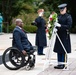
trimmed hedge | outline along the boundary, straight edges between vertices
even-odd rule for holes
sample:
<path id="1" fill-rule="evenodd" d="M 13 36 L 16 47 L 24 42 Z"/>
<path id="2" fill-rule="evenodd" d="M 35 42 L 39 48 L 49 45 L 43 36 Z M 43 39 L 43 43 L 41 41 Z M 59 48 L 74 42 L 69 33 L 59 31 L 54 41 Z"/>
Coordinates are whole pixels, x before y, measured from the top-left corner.
<path id="1" fill-rule="evenodd" d="M 35 26 L 30 25 L 26 25 L 22 28 L 27 32 L 31 33 L 35 33 L 37 29 L 37 27 Z M 8 31 L 7 32 L 7 27 L 5 26 L 3 26 L 3 32 L 8 33 L 6 32 L 11 33 L 12 33 L 15 27 L 15 25 L 12 25 L 8 27 Z"/>
<path id="2" fill-rule="evenodd" d="M 28 32 L 31 33 L 36 33 L 37 27 L 32 25 L 24 25 L 23 29 Z M 3 25 L 3 30 L 2 31 L 6 33 L 9 32 L 7 33 L 12 33 L 15 27 L 15 25 L 8 26 L 8 27 Z M 72 33 L 76 33 L 76 26 L 73 28 L 71 28 L 70 32 Z"/>
<path id="3" fill-rule="evenodd" d="M 36 33 L 37 27 L 36 26 L 28 25 L 27 27 L 27 25 L 23 27 L 25 31 L 26 30 L 28 32 L 32 33 Z"/>

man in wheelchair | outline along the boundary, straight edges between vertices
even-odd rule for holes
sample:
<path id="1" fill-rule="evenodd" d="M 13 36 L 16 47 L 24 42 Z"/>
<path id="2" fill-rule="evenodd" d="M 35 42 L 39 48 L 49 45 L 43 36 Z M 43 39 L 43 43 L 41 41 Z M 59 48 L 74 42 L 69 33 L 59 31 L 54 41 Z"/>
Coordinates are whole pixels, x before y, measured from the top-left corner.
<path id="1" fill-rule="evenodd" d="M 23 29 L 22 27 L 23 27 L 23 23 L 21 19 L 16 19 L 16 26 L 15 29 L 13 30 L 13 42 L 12 42 L 13 47 L 15 47 L 18 48 L 23 53 L 23 55 L 27 55 L 29 53 L 29 55 L 30 57 L 29 57 L 29 62 L 28 63 L 30 63 L 30 67 L 34 66 L 34 63 L 35 63 L 35 58 L 32 59 L 31 61 L 31 56 L 30 56 L 32 52 L 33 54 L 34 50 L 32 44 L 29 41 L 27 37 L 26 32 Z M 29 67 L 29 66 L 28 67 Z M 30 69 L 30 68 L 29 69 Z"/>
<path id="2" fill-rule="evenodd" d="M 13 32 L 13 46 L 17 48 L 18 48 L 25 56 L 27 52 L 34 49 L 33 48 L 33 47 L 29 41 L 27 37 L 26 33 L 23 29 L 22 26 L 23 28 L 23 23 L 21 19 L 16 19 L 16 26 Z"/>
<path id="3" fill-rule="evenodd" d="M 16 26 L 14 30 L 13 31 L 13 36 L 12 47 L 7 48 L 4 52 L 2 58 L 3 63 L 5 66 L 7 68 L 11 70 L 16 70 L 20 68 L 25 66 L 25 69 L 28 70 L 33 69 L 35 65 L 35 55 L 34 54 L 35 50 L 32 45 L 29 41 L 26 34 L 27 33 L 23 30 L 22 26 L 23 28 L 23 23 L 21 19 L 16 19 Z"/>

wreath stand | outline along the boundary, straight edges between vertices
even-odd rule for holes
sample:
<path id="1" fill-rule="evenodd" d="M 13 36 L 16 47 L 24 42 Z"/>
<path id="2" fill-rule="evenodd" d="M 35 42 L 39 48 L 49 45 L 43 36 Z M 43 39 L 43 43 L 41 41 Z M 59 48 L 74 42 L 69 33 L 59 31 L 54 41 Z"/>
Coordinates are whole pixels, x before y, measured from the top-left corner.
<path id="1" fill-rule="evenodd" d="M 51 62 L 52 58 L 51 60 L 52 52 L 54 48 L 56 37 L 57 37 L 59 41 L 65 52 L 66 56 L 66 61 L 64 62 L 58 62 L 58 64 L 65 64 L 65 66 L 63 70 L 69 70 L 68 65 L 68 55 L 66 50 L 58 34 L 57 35 L 57 30 L 56 26 L 54 26 L 51 38 L 49 41 L 49 47 L 46 54 L 46 60 L 44 64 L 44 68 L 43 68 L 44 70 L 47 65 L 49 66 L 54 63 Z"/>

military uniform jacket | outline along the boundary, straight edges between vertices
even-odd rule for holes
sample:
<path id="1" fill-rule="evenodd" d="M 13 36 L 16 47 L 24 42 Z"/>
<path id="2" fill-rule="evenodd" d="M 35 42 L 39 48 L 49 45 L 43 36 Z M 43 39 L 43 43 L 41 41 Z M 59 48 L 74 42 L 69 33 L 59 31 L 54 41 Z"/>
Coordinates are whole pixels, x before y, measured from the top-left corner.
<path id="1" fill-rule="evenodd" d="M 67 52 L 67 53 L 71 53 L 71 49 L 70 36 L 69 29 L 71 28 L 72 24 L 72 20 L 71 15 L 66 13 L 67 14 L 61 15 L 59 15 L 58 18 L 58 23 L 62 25 L 61 26 L 60 28 L 56 28 L 59 30 L 57 32 L 65 48 Z M 54 52 L 61 53 L 65 53 L 63 48 L 60 43 L 57 37 L 56 36 L 56 40 L 54 48 Z"/>
<path id="2" fill-rule="evenodd" d="M 38 29 L 37 28 L 36 37 L 36 44 L 37 46 L 41 46 L 42 47 L 47 45 L 46 36 L 45 27 L 46 23 L 44 19 L 41 17 L 37 17 L 35 20 L 35 21 L 37 24 L 36 25 Z"/>

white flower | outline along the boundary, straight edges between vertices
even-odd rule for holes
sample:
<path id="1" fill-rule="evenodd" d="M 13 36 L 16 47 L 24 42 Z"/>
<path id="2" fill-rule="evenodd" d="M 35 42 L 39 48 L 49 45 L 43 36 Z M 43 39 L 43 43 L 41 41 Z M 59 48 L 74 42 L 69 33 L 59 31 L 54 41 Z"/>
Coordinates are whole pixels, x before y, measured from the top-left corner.
<path id="1" fill-rule="evenodd" d="M 52 16 L 51 14 L 49 18 L 52 18 Z"/>
<path id="2" fill-rule="evenodd" d="M 49 29 L 51 26 L 49 22 L 48 25 Z"/>

